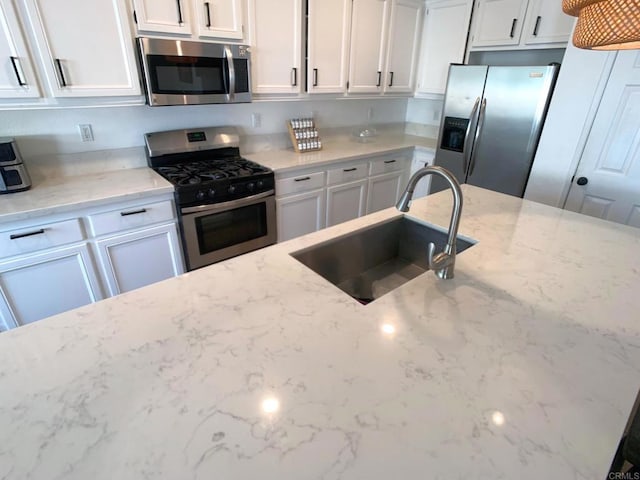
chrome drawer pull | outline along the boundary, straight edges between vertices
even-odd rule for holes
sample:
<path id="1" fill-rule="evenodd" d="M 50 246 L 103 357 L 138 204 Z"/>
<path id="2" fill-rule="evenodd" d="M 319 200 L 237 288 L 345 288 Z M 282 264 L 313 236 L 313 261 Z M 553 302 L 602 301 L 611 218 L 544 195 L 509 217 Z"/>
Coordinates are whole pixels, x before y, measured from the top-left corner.
<path id="1" fill-rule="evenodd" d="M 127 216 L 139 214 L 147 212 L 147 210 L 146 208 L 142 208 L 142 209 L 131 211 L 125 212 L 121 212 L 120 215 L 124 217 L 125 216 Z"/>
<path id="2" fill-rule="evenodd" d="M 43 234 L 45 233 L 45 229 L 41 229 L 34 231 L 25 233 L 17 234 L 11 234 L 9 239 L 13 240 L 22 238 L 36 235 Z"/>

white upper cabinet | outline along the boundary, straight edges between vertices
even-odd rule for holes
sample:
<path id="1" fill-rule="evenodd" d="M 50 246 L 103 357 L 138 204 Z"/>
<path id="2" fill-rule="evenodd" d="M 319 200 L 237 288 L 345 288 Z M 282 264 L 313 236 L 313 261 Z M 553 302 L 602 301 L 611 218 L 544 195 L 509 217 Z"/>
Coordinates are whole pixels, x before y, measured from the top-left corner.
<path id="1" fill-rule="evenodd" d="M 386 68 L 383 74 L 384 92 L 413 92 L 414 88 L 417 54 L 419 43 L 420 27 L 422 20 L 422 2 L 415 0 L 392 0 L 389 30 L 389 40 L 386 59 Z"/>
<path id="2" fill-rule="evenodd" d="M 387 39 L 386 33 L 391 0 L 353 0 L 351 31 L 349 81 L 349 92 L 362 93 L 381 92 L 385 48 Z"/>
<path id="3" fill-rule="evenodd" d="M 351 0 L 308 0 L 308 36 L 307 41 L 308 55 L 307 88 L 309 93 L 342 93 L 346 92 L 351 12 Z"/>
<path id="4" fill-rule="evenodd" d="M 99 2 L 88 2 L 84 0 L 24 0 L 51 93 L 55 97 L 76 97 L 137 95 L 141 94 L 136 65 L 132 37 L 129 27 L 127 10 L 125 0 L 106 0 Z"/>
<path id="5" fill-rule="evenodd" d="M 11 0 L 0 0 L 0 98 L 5 99 L 40 97 L 40 93 L 27 47 L 22 34 L 17 16 Z"/>
<path id="6" fill-rule="evenodd" d="M 242 0 L 195 0 L 193 5 L 195 10 L 195 17 L 197 21 L 197 32 L 200 37 L 239 39 L 244 37 L 242 18 Z"/>
<path id="7" fill-rule="evenodd" d="M 138 30 L 142 32 L 165 33 L 192 35 L 189 6 L 185 3 L 189 0 L 133 0 Z"/>
<path id="8" fill-rule="evenodd" d="M 252 46 L 252 92 L 259 94 L 296 94 L 301 92 L 303 73 L 301 69 L 302 61 L 302 3 L 298 0 L 249 0 L 249 20 L 251 28 Z"/>
<path id="9" fill-rule="evenodd" d="M 524 28 L 523 41 L 526 44 L 536 44 L 549 43 L 568 42 L 572 31 L 575 18 L 565 14 L 562 10 L 561 2 L 554 0 L 529 0 L 529 5 Z"/>
<path id="10" fill-rule="evenodd" d="M 477 9 L 477 13 L 475 17 L 472 44 L 474 47 L 483 46 L 494 46 L 515 45 L 519 44 L 527 6 L 527 0 L 479 0 Z"/>
<path id="11" fill-rule="evenodd" d="M 450 63 L 463 63 L 473 0 L 445 0 L 427 4 L 422 35 L 418 76 L 416 92 L 420 94 L 444 94 L 448 75 L 448 68 Z"/>

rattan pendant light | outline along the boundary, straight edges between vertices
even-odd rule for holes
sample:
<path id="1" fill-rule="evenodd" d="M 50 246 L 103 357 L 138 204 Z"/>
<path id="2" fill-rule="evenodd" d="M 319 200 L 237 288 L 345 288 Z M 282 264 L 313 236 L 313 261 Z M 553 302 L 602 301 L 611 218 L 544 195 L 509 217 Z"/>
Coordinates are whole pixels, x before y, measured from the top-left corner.
<path id="1" fill-rule="evenodd" d="M 610 50 L 631 49 L 640 49 L 640 0 L 563 0 L 563 12 L 578 18 L 573 38 L 573 42 L 576 47 L 586 49 Z"/>

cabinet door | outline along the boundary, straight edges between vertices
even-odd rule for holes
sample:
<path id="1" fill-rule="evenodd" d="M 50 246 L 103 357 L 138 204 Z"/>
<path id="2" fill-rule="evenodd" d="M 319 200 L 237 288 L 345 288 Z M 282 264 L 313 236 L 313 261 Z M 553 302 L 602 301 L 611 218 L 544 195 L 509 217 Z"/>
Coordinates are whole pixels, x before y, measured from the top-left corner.
<path id="1" fill-rule="evenodd" d="M 351 12 L 351 0 L 308 0 L 308 37 L 307 41 L 308 55 L 307 88 L 309 93 L 341 93 L 346 92 L 349 36 Z"/>
<path id="2" fill-rule="evenodd" d="M 434 165 L 435 151 L 431 150 L 426 151 L 416 149 L 411 165 L 410 175 L 412 175 L 419 170 L 429 165 Z M 428 195 L 430 191 L 431 180 L 432 176 L 428 175 L 429 176 L 422 177 L 414 190 L 413 199 L 421 198 Z"/>
<path id="3" fill-rule="evenodd" d="M 143 230 L 115 236 L 100 240 L 96 242 L 99 258 L 109 291 L 109 295 L 115 295 L 142 287 L 181 274 L 184 270 L 182 261 L 179 241 L 175 224 L 171 223 Z"/>
<path id="4" fill-rule="evenodd" d="M 224 38 L 235 39 L 242 39 L 244 36 L 242 20 L 242 5 L 241 0 L 195 0 L 195 6 L 198 29 L 198 35 L 202 37 Z"/>
<path id="5" fill-rule="evenodd" d="M 335 225 L 361 216 L 365 214 L 366 191 L 367 187 L 367 180 L 363 179 L 358 181 L 340 185 L 333 186 L 327 188 L 327 226 Z"/>
<path id="6" fill-rule="evenodd" d="M 28 98 L 39 97 L 40 95 L 28 50 L 22 34 L 19 21 L 11 0 L 0 0 L 0 98 Z"/>
<path id="7" fill-rule="evenodd" d="M 31 322 L 97 301 L 103 298 L 87 245 L 82 244 L 74 246 L 61 248 L 18 258 L 0 263 L 0 294 L 4 300 L 4 312 L 0 312 L 3 317 L 9 318 L 8 323 L 14 322 L 15 326 L 23 325 Z"/>
<path id="8" fill-rule="evenodd" d="M 479 0 L 477 14 L 474 21 L 473 33 L 471 47 L 486 46 L 492 46 L 515 45 L 519 44 L 527 5 L 527 0 Z"/>
<path id="9" fill-rule="evenodd" d="M 402 171 L 370 177 L 368 181 L 367 214 L 371 213 L 394 206 L 397 202 L 404 187 L 404 176 Z"/>
<path id="10" fill-rule="evenodd" d="M 564 14 L 561 2 L 554 0 L 530 0 L 524 29 L 525 33 L 525 39 L 524 43 L 529 44 L 551 43 L 558 42 L 567 43 L 572 31 L 575 18 L 571 16 Z"/>
<path id="11" fill-rule="evenodd" d="M 73 97 L 137 95 L 141 93 L 134 56 L 133 44 L 125 0 L 105 0 L 98 2 L 91 2 L 83 0 L 26 0 L 30 21 L 33 27 L 50 88 L 55 97 Z"/>
<path id="12" fill-rule="evenodd" d="M 185 0 L 133 0 L 137 23 L 137 29 L 142 32 L 181 34 L 189 35 L 192 33 L 188 10 Z"/>
<path id="13" fill-rule="evenodd" d="M 302 74 L 301 68 L 302 56 L 302 19 L 301 2 L 297 0 L 250 0 L 249 6 L 250 10 L 249 15 L 252 33 L 252 80 L 254 93 L 281 93 L 288 94 L 301 92 Z"/>
<path id="14" fill-rule="evenodd" d="M 447 0 L 427 5 L 422 34 L 420 57 L 420 67 L 418 75 L 417 88 L 417 93 L 440 94 L 445 94 L 449 63 L 463 63 L 473 0 Z"/>
<path id="15" fill-rule="evenodd" d="M 354 0 L 352 13 L 349 79 L 349 92 L 381 92 L 385 47 L 387 38 L 386 34 L 389 4 L 391 0 Z"/>
<path id="16" fill-rule="evenodd" d="M 324 189 L 318 189 L 299 194 L 282 197 L 276 200 L 278 231 L 278 242 L 284 241 L 309 233 L 322 229 L 325 225 L 324 217 L 325 207 L 325 198 Z"/>
<path id="17" fill-rule="evenodd" d="M 422 20 L 422 3 L 415 0 L 393 0 L 390 17 L 389 38 L 387 53 L 385 78 L 383 79 L 385 92 L 413 92 L 415 80 L 415 72 L 416 56 L 419 44 L 420 27 Z"/>

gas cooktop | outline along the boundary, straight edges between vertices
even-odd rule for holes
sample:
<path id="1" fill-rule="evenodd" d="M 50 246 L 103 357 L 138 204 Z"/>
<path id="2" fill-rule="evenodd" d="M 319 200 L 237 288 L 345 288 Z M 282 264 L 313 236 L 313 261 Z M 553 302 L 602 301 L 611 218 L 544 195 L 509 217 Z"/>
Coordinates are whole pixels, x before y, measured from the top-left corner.
<path id="1" fill-rule="evenodd" d="M 180 186 L 206 184 L 209 182 L 216 182 L 220 180 L 244 177 L 249 177 L 271 172 L 268 168 L 262 166 L 256 163 L 240 157 L 229 158 L 198 161 L 170 166 L 158 167 L 155 170 L 176 186 Z"/>

